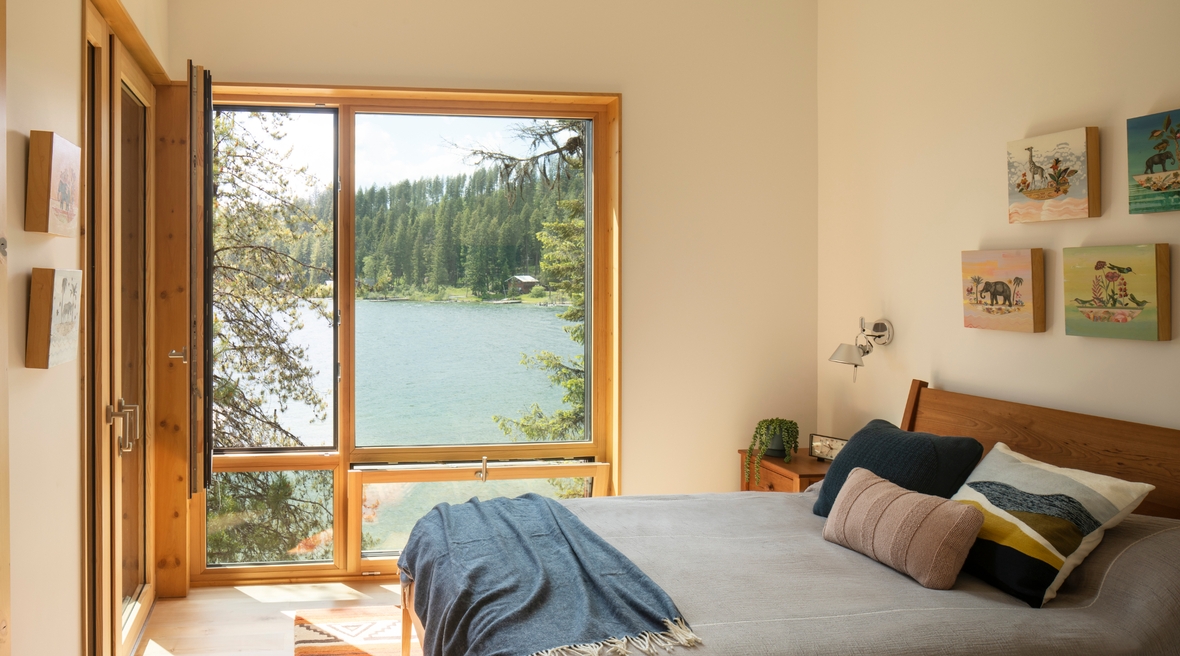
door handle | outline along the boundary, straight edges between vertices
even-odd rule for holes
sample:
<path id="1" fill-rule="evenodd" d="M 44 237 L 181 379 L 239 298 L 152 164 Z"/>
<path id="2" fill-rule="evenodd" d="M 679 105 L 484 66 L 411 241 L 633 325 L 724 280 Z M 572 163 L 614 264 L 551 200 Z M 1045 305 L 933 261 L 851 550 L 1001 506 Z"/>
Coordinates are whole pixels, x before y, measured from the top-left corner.
<path id="1" fill-rule="evenodd" d="M 123 421 L 124 430 L 118 439 L 120 453 L 130 452 L 134 447 L 135 441 L 139 439 L 138 405 L 128 404 L 120 397 L 116 406 L 107 405 L 106 410 L 106 422 L 111 425 L 117 417 Z"/>
<path id="2" fill-rule="evenodd" d="M 188 362 L 187 346 L 181 348 L 179 351 L 175 350 L 170 350 L 168 354 L 168 358 L 173 359 L 180 359 L 182 363 L 187 364 Z"/>
<path id="3" fill-rule="evenodd" d="M 142 437 L 139 412 L 140 406 L 136 404 L 123 404 L 123 409 L 130 414 L 130 424 L 132 428 L 132 437 L 128 440 L 128 444 L 125 451 L 129 451 L 133 449 L 135 441 L 141 441 Z"/>

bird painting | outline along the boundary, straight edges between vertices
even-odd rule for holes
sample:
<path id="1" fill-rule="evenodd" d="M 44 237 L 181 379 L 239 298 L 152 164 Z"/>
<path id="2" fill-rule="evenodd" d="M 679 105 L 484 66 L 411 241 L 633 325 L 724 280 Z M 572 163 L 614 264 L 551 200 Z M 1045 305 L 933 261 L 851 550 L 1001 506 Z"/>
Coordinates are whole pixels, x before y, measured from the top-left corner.
<path id="1" fill-rule="evenodd" d="M 1170 248 L 1168 244 L 1064 248 L 1063 256 L 1066 335 L 1152 341 L 1167 341 L 1172 337 L 1169 322 L 1160 319 L 1171 315 L 1169 276 L 1161 274 L 1170 268 Z"/>

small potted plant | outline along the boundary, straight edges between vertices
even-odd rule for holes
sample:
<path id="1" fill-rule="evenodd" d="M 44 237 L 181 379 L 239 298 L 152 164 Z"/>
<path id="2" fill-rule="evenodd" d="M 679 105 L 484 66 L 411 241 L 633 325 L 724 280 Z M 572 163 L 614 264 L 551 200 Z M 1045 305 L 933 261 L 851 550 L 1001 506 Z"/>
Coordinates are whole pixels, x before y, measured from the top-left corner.
<path id="1" fill-rule="evenodd" d="M 798 451 L 799 428 L 795 421 L 778 418 L 772 418 L 760 421 L 754 431 L 744 464 L 744 473 L 745 481 L 749 483 L 751 467 L 755 472 L 755 484 L 760 484 L 760 464 L 765 454 L 774 457 L 783 457 L 787 463 L 791 461 L 791 453 Z"/>

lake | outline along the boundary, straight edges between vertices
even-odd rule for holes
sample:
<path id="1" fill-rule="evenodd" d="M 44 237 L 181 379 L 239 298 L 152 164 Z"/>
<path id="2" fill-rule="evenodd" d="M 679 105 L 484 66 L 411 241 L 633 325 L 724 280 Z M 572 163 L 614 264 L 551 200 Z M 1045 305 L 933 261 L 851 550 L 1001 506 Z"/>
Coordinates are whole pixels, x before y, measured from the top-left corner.
<path id="1" fill-rule="evenodd" d="M 522 355 L 545 350 L 569 357 L 581 353 L 581 346 L 572 341 L 563 328 L 572 325 L 556 316 L 566 308 L 519 304 L 356 301 L 356 430 L 358 446 L 503 443 L 509 441 L 491 417 L 499 415 L 517 419 L 535 403 L 548 413 L 562 407 L 562 389 L 551 384 L 545 372 L 521 365 Z M 292 337 L 295 342 L 306 346 L 317 375 L 315 384 L 328 398 L 332 398 L 333 336 L 330 324 L 309 312 L 304 327 Z M 316 422 L 309 407 L 291 404 L 281 418 L 308 446 L 324 446 L 332 444 L 331 421 Z"/>

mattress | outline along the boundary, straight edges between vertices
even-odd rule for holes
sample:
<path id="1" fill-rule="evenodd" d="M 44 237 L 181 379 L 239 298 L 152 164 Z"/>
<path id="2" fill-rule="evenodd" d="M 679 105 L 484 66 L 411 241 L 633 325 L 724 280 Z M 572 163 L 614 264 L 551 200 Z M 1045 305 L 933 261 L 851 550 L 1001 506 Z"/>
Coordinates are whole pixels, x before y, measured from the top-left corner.
<path id="1" fill-rule="evenodd" d="M 880 655 L 964 655 L 1180 654 L 1180 521 L 1134 515 L 1107 533 L 1104 541 L 1066 581 L 1055 600 L 1037 610 L 964 572 L 950 591 L 928 590 L 909 578 L 858 553 L 825 541 L 821 535 L 824 519 L 811 513 L 815 491 L 800 494 L 748 493 L 578 499 L 564 502 L 584 523 L 625 554 L 669 594 L 704 645 L 681 653 L 697 656 L 771 656 L 805 654 Z"/>

